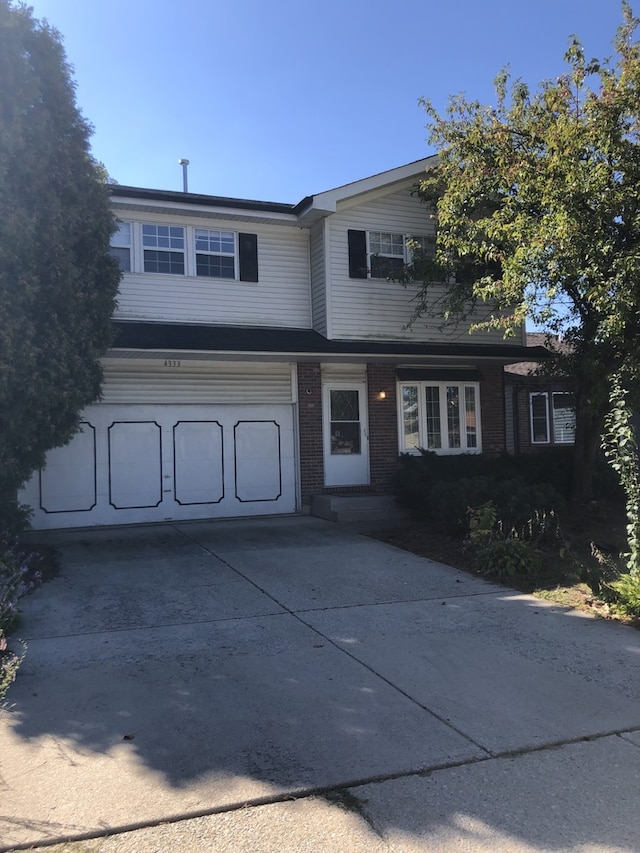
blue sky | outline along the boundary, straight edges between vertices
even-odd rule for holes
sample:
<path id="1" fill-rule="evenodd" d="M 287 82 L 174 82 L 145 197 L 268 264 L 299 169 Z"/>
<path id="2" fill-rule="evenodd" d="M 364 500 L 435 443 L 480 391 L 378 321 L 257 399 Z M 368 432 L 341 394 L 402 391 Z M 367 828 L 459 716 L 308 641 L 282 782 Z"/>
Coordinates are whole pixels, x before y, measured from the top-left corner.
<path id="1" fill-rule="evenodd" d="M 77 85 L 77 104 L 94 128 L 92 151 L 119 183 L 164 189 L 182 190 L 181 156 L 189 159 L 190 191 L 242 198 L 289 202 L 428 156 L 426 117 L 417 100 L 423 95 L 443 109 L 449 95 L 461 92 L 487 103 L 494 101 L 492 81 L 503 65 L 533 86 L 564 71 L 563 56 L 571 33 L 580 36 L 588 56 L 611 56 L 611 43 L 621 19 L 620 0 L 393 0 L 325 0 L 316 3 L 286 0 L 30 0 L 36 18 L 45 18 L 61 32 Z"/>

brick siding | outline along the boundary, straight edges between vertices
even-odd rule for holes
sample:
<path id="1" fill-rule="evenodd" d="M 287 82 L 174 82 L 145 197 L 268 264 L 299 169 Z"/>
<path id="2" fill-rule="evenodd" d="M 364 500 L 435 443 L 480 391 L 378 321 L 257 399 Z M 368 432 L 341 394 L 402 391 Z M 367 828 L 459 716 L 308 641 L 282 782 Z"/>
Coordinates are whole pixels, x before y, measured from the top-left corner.
<path id="1" fill-rule="evenodd" d="M 480 369 L 481 378 L 479 384 L 480 390 L 481 412 L 482 447 L 483 453 L 494 454 L 504 452 L 506 448 L 506 440 L 504 406 L 504 374 L 502 364 L 498 365 L 482 365 Z"/>
<path id="2" fill-rule="evenodd" d="M 322 400 L 321 369 L 319 364 L 298 363 L 297 367 L 299 412 L 301 489 L 303 504 L 308 503 L 310 496 L 323 490 L 324 482 L 322 420 Z"/>
<path id="3" fill-rule="evenodd" d="M 351 493 L 366 493 L 391 494 L 394 475 L 398 467 L 398 434 L 396 366 L 375 363 L 367 365 L 370 474 L 370 486 L 336 487 L 324 488 L 321 369 L 319 364 L 298 363 L 298 382 L 301 490 L 303 504 L 308 504 L 313 494 L 324 493 L 346 494 Z M 505 431 L 503 371 L 501 365 L 483 365 L 481 369 L 480 390 L 483 452 L 493 454 L 505 451 Z M 379 391 L 385 391 L 385 399 L 379 399 Z"/>
<path id="4" fill-rule="evenodd" d="M 367 368 L 370 459 L 370 475 L 371 489 L 381 494 L 392 493 L 392 479 L 398 468 L 398 455 L 397 388 L 395 366 L 376 364 L 369 364 Z M 380 391 L 384 391 L 387 396 L 381 401 L 378 396 Z"/>

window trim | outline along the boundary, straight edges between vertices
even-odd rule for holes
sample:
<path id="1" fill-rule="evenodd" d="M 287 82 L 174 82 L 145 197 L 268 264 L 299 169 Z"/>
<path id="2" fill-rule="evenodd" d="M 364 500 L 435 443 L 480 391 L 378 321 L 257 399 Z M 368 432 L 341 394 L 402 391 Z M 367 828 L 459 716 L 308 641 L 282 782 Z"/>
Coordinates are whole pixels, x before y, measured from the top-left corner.
<path id="1" fill-rule="evenodd" d="M 546 390 L 545 392 L 538 391 L 534 392 L 529 392 L 529 420 L 530 440 L 532 445 L 547 445 L 551 443 L 551 436 L 549 412 L 549 394 Z M 535 436 L 533 420 L 533 397 L 543 397 L 545 402 L 546 434 L 545 440 L 536 440 Z"/>
<path id="2" fill-rule="evenodd" d="M 415 381 L 406 380 L 397 382 L 398 445 L 400 453 L 416 455 L 425 450 L 441 455 L 478 454 L 482 452 L 482 441 L 480 383 L 475 381 L 462 381 L 456 378 L 449 381 L 419 380 Z M 405 447 L 404 430 L 403 388 L 417 388 L 418 424 L 418 445 L 415 449 Z M 429 448 L 427 438 L 426 387 L 437 387 L 440 422 L 441 448 Z M 459 426 L 460 430 L 460 447 L 449 448 L 448 423 L 446 397 L 448 388 L 457 388 L 460 404 Z M 467 443 L 468 438 L 463 414 L 466 410 L 466 388 L 473 388 L 475 409 L 475 425 L 476 447 L 469 447 Z"/>
<path id="3" fill-rule="evenodd" d="M 134 229 L 134 223 L 130 221 L 117 219 L 117 229 L 111 237 L 109 251 L 112 257 L 119 261 L 118 262 L 121 273 L 130 273 L 133 269 L 133 251 Z M 111 250 L 124 249 L 128 251 L 128 268 L 124 269 L 120 263 L 120 256 L 111 251 Z M 120 241 L 122 226 L 128 226 L 128 241 Z"/>
<path id="4" fill-rule="evenodd" d="M 146 274 L 172 276 L 185 276 L 187 272 L 187 230 L 185 226 L 166 223 L 141 222 L 140 226 L 142 250 L 141 255 L 142 272 Z M 146 252 L 154 252 L 158 254 L 182 256 L 182 272 L 173 271 L 147 270 L 146 265 Z M 169 246 L 145 244 L 144 228 L 167 229 L 168 233 L 165 238 L 169 240 Z M 171 228 L 183 232 L 181 237 L 171 234 Z M 172 245 L 173 239 L 181 239 L 182 247 Z M 165 236 L 155 233 L 158 241 Z"/>
<path id="5" fill-rule="evenodd" d="M 195 276 L 198 278 L 208 278 L 226 280 L 237 280 L 239 272 L 238 253 L 238 233 L 231 230 L 218 229 L 198 227 L 193 227 L 193 247 L 195 262 Z M 198 255 L 204 255 L 209 257 L 224 258 L 231 258 L 233 261 L 233 276 L 224 275 L 216 276 L 199 275 L 198 271 Z M 233 252 L 216 252 L 208 250 L 199 250 L 197 246 L 198 232 L 206 232 L 204 231 L 220 234 L 231 234 L 233 241 Z"/>
<path id="6" fill-rule="evenodd" d="M 382 258 L 390 260 L 401 260 L 403 269 L 408 262 L 408 256 L 407 237 L 403 234 L 397 232 L 385 231 L 377 231 L 372 229 L 366 231 L 367 265 L 368 278 L 376 280 L 386 280 L 390 275 L 377 275 L 373 273 L 374 258 Z M 373 252 L 371 247 L 372 241 L 372 235 L 379 235 L 381 244 L 384 237 L 390 237 L 393 243 L 393 238 L 400 238 L 402 242 L 402 253 L 380 252 L 382 251 Z"/>

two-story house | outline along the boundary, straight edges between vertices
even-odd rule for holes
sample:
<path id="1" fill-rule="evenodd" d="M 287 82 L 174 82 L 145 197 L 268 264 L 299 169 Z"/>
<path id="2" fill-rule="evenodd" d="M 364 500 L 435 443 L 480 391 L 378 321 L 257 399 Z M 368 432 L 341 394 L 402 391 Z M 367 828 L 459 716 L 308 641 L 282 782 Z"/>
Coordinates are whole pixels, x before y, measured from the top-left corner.
<path id="1" fill-rule="evenodd" d="M 314 496 L 331 492 L 389 494 L 399 454 L 427 447 L 439 453 L 498 452 L 505 449 L 503 365 L 537 358 L 523 338 L 504 341 L 497 332 L 470 336 L 466 328 L 443 334 L 436 319 L 425 319 L 406 329 L 416 289 L 392 278 L 410 258 L 411 246 L 433 238 L 433 221 L 411 188 L 436 159 L 430 157 L 288 205 L 114 185 L 112 203 L 120 224 L 112 246 L 123 271 L 116 316 L 117 340 L 104 359 L 103 399 L 83 412 L 82 428 L 68 446 L 50 451 L 45 468 L 28 483 L 21 497 L 34 508 L 34 527 L 47 528 L 290 513 L 308 509 Z"/>

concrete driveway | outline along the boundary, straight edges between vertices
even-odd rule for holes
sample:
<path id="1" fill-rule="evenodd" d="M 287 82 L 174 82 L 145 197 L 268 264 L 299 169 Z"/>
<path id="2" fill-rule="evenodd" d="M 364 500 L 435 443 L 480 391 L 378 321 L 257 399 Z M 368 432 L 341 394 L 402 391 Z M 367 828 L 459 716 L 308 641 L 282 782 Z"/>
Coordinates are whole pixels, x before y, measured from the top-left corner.
<path id="1" fill-rule="evenodd" d="M 9 694 L 10 710 L 0 713 L 0 851 L 76 841 L 55 849 L 67 851 L 374 851 L 640 851 L 640 632 L 535 600 L 312 518 L 295 517 L 58 533 L 46 536 L 62 553 L 62 573 L 25 601 L 23 633 L 29 654 Z"/>

